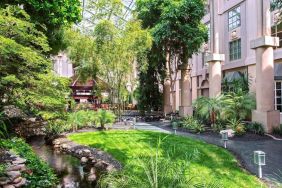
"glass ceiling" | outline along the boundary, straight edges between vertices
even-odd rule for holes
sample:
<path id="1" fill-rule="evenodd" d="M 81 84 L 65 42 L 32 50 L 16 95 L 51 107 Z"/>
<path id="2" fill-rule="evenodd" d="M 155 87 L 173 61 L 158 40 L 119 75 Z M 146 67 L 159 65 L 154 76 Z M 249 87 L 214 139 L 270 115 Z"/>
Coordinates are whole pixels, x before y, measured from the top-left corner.
<path id="1" fill-rule="evenodd" d="M 97 12 L 97 8 L 96 10 L 95 7 L 91 7 L 91 4 L 94 4 L 100 1 L 98 0 L 81 0 L 83 20 L 76 26 L 79 27 L 81 29 L 88 31 L 90 30 L 91 31 L 97 23 L 97 19 L 95 19 L 95 12 Z M 105 7 L 105 9 L 103 11 L 104 15 L 105 13 L 105 18 L 108 19 L 112 20 L 115 23 L 119 23 L 119 25 L 122 25 L 128 21 L 132 16 L 132 10 L 134 9 L 135 5 L 134 0 L 122 0 L 123 6 L 122 12 L 119 15 L 113 14 L 110 16 L 108 15 L 111 11 L 110 7 Z M 101 9 L 100 12 L 101 14 Z"/>

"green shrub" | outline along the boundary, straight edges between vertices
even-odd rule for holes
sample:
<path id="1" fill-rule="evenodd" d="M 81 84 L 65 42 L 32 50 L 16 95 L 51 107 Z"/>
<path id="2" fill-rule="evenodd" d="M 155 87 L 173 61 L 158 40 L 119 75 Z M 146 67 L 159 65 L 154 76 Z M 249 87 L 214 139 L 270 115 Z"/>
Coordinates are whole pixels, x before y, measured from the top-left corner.
<path id="1" fill-rule="evenodd" d="M 249 132 L 251 132 L 255 134 L 263 135 L 265 132 L 262 124 L 258 122 L 253 122 L 247 125 L 246 126 L 246 130 Z"/>
<path id="2" fill-rule="evenodd" d="M 192 117 L 187 117 L 182 120 L 182 122 L 183 128 L 184 128 L 196 133 L 200 133 L 205 131 L 205 127 L 204 126 L 200 121 L 196 119 L 191 116 Z"/>
<path id="3" fill-rule="evenodd" d="M 238 120 L 234 118 L 234 119 L 229 120 L 227 126 L 227 127 L 232 129 L 235 133 L 237 135 L 244 135 L 246 132 L 244 123 L 241 122 L 241 120 Z"/>
<path id="4" fill-rule="evenodd" d="M 48 121 L 48 125 L 46 127 L 46 134 L 50 136 L 51 135 L 58 135 L 64 132 L 71 130 L 71 126 L 64 120 L 57 120 L 59 119 L 55 120 Z"/>
<path id="5" fill-rule="evenodd" d="M 223 99 L 224 95 L 220 95 L 220 96 L 213 98 L 203 97 L 199 97 L 193 104 L 193 106 L 195 109 L 196 116 L 200 118 L 203 121 L 207 121 L 211 123 L 212 125 L 216 123 L 220 118 L 220 112 L 222 111 L 223 105 Z"/>
<path id="6" fill-rule="evenodd" d="M 105 129 L 105 126 L 106 124 L 111 125 L 114 123 L 116 117 L 114 113 L 113 112 L 100 109 L 99 111 L 98 109 L 97 116 L 97 125 L 101 126 L 102 129 Z"/>
<path id="7" fill-rule="evenodd" d="M 95 111 L 91 110 L 78 110 L 80 111 L 72 112 L 68 114 L 67 123 L 70 127 L 68 128 L 72 128 L 73 131 L 75 131 L 81 128 L 88 126 L 94 125 L 97 120 L 97 113 Z"/>
<path id="8" fill-rule="evenodd" d="M 250 94 L 251 93 L 246 93 L 242 91 L 241 92 L 237 91 L 239 92 L 231 92 L 224 94 L 224 96 L 222 99 L 222 105 L 221 114 L 221 118 L 227 120 L 232 118 L 245 120 L 249 117 L 251 116 L 251 111 L 256 108 L 256 103 L 254 95 Z"/>
<path id="9" fill-rule="evenodd" d="M 214 132 L 220 132 L 222 130 L 226 129 L 226 128 L 225 124 L 227 124 L 221 121 L 218 121 L 218 122 L 214 124 L 212 128 Z"/>
<path id="10" fill-rule="evenodd" d="M 282 137 L 282 124 L 280 124 L 280 126 L 273 129 L 273 133 L 277 135 L 281 135 Z"/>
<path id="11" fill-rule="evenodd" d="M 12 151 L 21 157 L 27 160 L 26 163 L 27 168 L 32 171 L 32 175 L 27 174 L 27 173 L 23 174 L 24 178 L 25 176 L 29 182 L 28 187 L 31 188 L 46 188 L 55 187 L 56 184 L 58 180 L 53 170 L 43 161 L 33 152 L 32 148 L 21 139 L 17 138 L 12 138 L 14 139 L 0 140 L 2 142 L 3 142 L 4 147 Z"/>

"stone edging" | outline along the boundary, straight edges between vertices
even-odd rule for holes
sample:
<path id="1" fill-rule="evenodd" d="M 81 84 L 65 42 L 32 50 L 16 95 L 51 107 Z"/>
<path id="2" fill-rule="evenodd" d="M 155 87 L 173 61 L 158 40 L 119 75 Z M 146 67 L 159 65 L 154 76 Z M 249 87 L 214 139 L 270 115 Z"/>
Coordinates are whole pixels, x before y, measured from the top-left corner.
<path id="1" fill-rule="evenodd" d="M 266 133 L 265 135 L 272 138 L 273 139 L 277 141 L 282 141 L 282 139 L 278 138 L 277 138 L 274 136 L 270 134 L 268 134 Z"/>
<path id="2" fill-rule="evenodd" d="M 91 165 L 95 168 L 101 171 L 109 172 L 122 169 L 122 164 L 121 166 L 120 162 L 115 159 L 109 154 L 103 151 L 93 148 L 86 146 L 80 145 L 69 140 L 68 138 L 64 137 L 61 137 L 54 139 L 52 143 L 54 148 L 60 151 L 62 151 L 72 155 L 73 156 L 78 158 L 81 162 L 82 163 L 86 164 L 86 163 Z"/>
<path id="3" fill-rule="evenodd" d="M 26 162 L 26 160 L 16 155 L 9 151 L 5 151 L 5 155 L 9 155 L 9 159 L 5 160 L 5 163 L 7 166 L 6 170 L 5 175 L 4 177 L 0 177 L 0 187 L 7 188 L 14 188 L 26 186 L 27 182 L 26 178 L 23 178 L 22 175 L 23 171 L 25 173 L 29 173 L 28 169 L 27 169 L 25 164 Z"/>

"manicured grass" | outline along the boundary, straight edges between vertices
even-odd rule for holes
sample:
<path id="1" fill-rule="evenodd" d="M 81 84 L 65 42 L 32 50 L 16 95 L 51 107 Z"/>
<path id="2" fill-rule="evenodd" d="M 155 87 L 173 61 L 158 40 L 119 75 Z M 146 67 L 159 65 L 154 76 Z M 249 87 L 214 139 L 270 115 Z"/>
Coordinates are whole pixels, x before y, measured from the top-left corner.
<path id="1" fill-rule="evenodd" d="M 108 152 L 125 165 L 128 164 L 134 164 L 137 156 L 150 156 L 154 154 L 153 151 L 159 138 L 165 138 L 162 142 L 160 148 L 163 153 L 174 148 L 175 152 L 174 157 L 176 161 L 186 159 L 187 155 L 193 153 L 196 149 L 200 153 L 198 159 L 191 161 L 190 170 L 191 175 L 194 181 L 200 181 L 204 180 L 210 182 L 218 182 L 224 187 L 232 188 L 239 187 L 246 187 L 251 188 L 266 187 L 258 179 L 239 167 L 237 162 L 233 155 L 223 149 L 213 145 L 200 141 L 181 136 L 169 135 L 157 132 L 141 131 L 109 131 L 105 132 L 82 133 L 70 135 L 69 138 L 77 143 L 101 149 Z"/>

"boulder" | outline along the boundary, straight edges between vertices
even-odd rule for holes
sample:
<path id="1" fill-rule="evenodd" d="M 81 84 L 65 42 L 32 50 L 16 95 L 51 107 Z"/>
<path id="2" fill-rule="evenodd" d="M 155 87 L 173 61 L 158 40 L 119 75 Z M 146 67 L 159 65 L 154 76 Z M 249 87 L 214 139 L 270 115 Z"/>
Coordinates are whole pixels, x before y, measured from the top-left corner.
<path id="1" fill-rule="evenodd" d="M 113 165 L 107 165 L 106 170 L 108 172 L 113 172 L 115 169 Z"/>
<path id="2" fill-rule="evenodd" d="M 26 185 L 26 179 L 24 178 L 22 178 L 21 182 L 17 183 L 19 184 L 14 184 L 15 187 L 21 187 L 25 185 Z"/>
<path id="3" fill-rule="evenodd" d="M 21 173 L 18 171 L 10 171 L 5 173 L 7 174 L 7 176 L 11 179 L 9 180 L 13 180 L 12 181 L 21 176 Z"/>
<path id="4" fill-rule="evenodd" d="M 89 149 L 86 149 L 82 150 L 82 153 L 85 155 L 90 156 L 91 155 L 91 151 Z"/>
<path id="5" fill-rule="evenodd" d="M 0 185 L 5 185 L 11 182 L 11 180 L 7 177 L 0 177 Z"/>
<path id="6" fill-rule="evenodd" d="M 13 185 L 4 185 L 3 188 L 15 188 L 15 186 Z"/>
<path id="7" fill-rule="evenodd" d="M 25 171 L 26 169 L 26 168 L 25 164 L 16 164 L 14 165 L 8 166 L 6 170 L 7 171 Z"/>
<path id="8" fill-rule="evenodd" d="M 17 177 L 19 178 L 14 179 L 12 183 L 15 184 L 17 184 L 21 182 L 23 178 L 21 177 Z"/>
<path id="9" fill-rule="evenodd" d="M 22 164 L 26 163 L 26 159 L 24 159 L 17 157 L 19 158 L 17 158 L 13 161 L 11 162 L 14 164 Z"/>
<path id="10" fill-rule="evenodd" d="M 51 143 L 53 143 L 53 145 L 60 145 L 60 140 L 55 140 Z"/>
<path id="11" fill-rule="evenodd" d="M 6 117 L 10 119 L 13 118 L 26 119 L 27 117 L 27 116 L 22 110 L 17 107 L 13 105 L 8 105 L 10 106 L 4 106 L 3 109 L 3 113 Z"/>
<path id="12" fill-rule="evenodd" d="M 66 144 L 63 144 L 61 145 L 62 149 L 69 149 L 71 147 Z"/>
<path id="13" fill-rule="evenodd" d="M 82 157 L 81 159 L 81 163 L 87 163 L 88 161 L 89 160 L 85 157 Z"/>
<path id="14" fill-rule="evenodd" d="M 90 174 L 87 179 L 88 181 L 92 182 L 96 180 L 97 178 L 96 174 Z"/>

